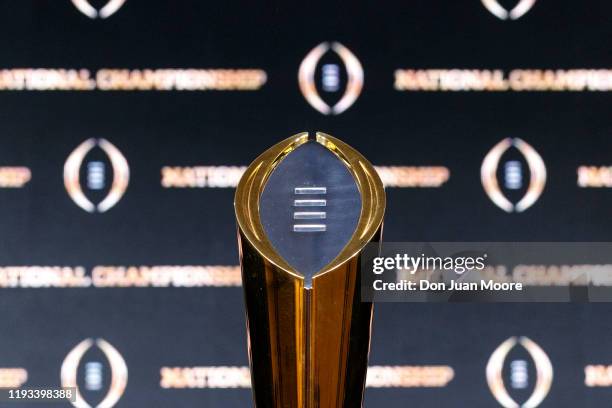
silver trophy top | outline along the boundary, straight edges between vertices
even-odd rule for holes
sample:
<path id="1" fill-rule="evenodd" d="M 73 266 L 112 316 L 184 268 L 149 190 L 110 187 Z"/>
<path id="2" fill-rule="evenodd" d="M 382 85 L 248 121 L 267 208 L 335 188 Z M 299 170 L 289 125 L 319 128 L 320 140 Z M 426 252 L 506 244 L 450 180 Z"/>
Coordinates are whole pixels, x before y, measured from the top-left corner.
<path id="1" fill-rule="evenodd" d="M 325 147 L 311 139 L 286 156 L 271 174 L 260 197 L 259 213 L 262 225 L 271 243 L 281 257 L 305 277 L 305 283 L 308 288 L 313 275 L 333 260 L 347 244 L 355 231 L 359 220 L 362 204 L 361 195 L 355 180 L 344 163 Z"/>

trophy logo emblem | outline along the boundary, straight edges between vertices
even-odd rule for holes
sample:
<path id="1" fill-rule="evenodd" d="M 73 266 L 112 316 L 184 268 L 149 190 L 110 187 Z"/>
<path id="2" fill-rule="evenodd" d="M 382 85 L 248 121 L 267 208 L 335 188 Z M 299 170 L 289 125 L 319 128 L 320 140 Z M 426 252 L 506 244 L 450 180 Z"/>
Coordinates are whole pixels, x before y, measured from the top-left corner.
<path id="1" fill-rule="evenodd" d="M 64 165 L 64 183 L 66 190 L 73 201 L 80 207 L 88 212 L 105 212 L 114 206 L 124 194 L 129 184 L 129 167 L 127 161 L 123 155 L 115 146 L 105 139 L 90 138 L 79 145 L 69 156 Z M 112 182 L 108 182 L 108 169 L 112 170 Z M 84 187 L 93 198 L 89 199 L 85 194 Z M 91 201 L 95 198 L 99 199 L 98 205 Z M 85 176 L 86 182 L 82 182 L 81 172 Z"/>
<path id="2" fill-rule="evenodd" d="M 125 361 L 119 352 L 109 343 L 102 339 L 93 339 L 89 338 L 82 341 L 69 352 L 64 361 L 61 368 L 61 381 L 62 387 L 76 387 L 76 401 L 71 404 L 77 408 L 112 408 L 122 396 L 127 385 L 128 371 Z"/>
<path id="3" fill-rule="evenodd" d="M 350 108 L 358 98 L 363 88 L 364 74 L 362 66 L 356 56 L 347 48 L 338 42 L 323 42 L 310 51 L 301 63 L 298 73 L 298 79 L 300 90 L 309 104 L 324 115 L 338 115 Z"/>
<path id="4" fill-rule="evenodd" d="M 528 12 L 533 7 L 537 0 L 519 0 L 517 4 L 513 8 L 509 10 L 500 4 L 499 0 L 481 0 L 483 4 L 487 9 L 490 12 L 497 17 L 502 20 L 516 20 L 520 18 Z"/>
<path id="5" fill-rule="evenodd" d="M 483 161 L 481 168 L 481 181 L 487 195 L 498 207 L 507 212 L 523 212 L 534 204 L 543 192 L 546 182 L 547 174 L 545 165 L 541 157 L 535 149 L 520 138 L 506 138 L 493 147 Z"/>
<path id="6" fill-rule="evenodd" d="M 539 406 L 549 393 L 553 379 L 553 369 L 550 359 L 541 347 L 527 337 L 511 337 L 500 345 L 491 356 L 486 367 L 486 376 L 489 387 L 496 400 L 505 408 L 535 408 Z M 505 383 L 509 383 L 512 392 L 516 394 L 513 399 Z M 522 403 L 516 402 L 515 398 L 523 397 L 526 401 Z M 531 381 L 531 377 L 535 377 L 535 381 Z"/>
<path id="7" fill-rule="evenodd" d="M 111 16 L 115 13 L 122 7 L 126 0 L 109 0 L 99 9 L 93 6 L 89 0 L 71 0 L 72 2 L 79 11 L 88 17 L 92 19 L 96 19 L 98 18 L 103 19 L 107 18 Z"/>

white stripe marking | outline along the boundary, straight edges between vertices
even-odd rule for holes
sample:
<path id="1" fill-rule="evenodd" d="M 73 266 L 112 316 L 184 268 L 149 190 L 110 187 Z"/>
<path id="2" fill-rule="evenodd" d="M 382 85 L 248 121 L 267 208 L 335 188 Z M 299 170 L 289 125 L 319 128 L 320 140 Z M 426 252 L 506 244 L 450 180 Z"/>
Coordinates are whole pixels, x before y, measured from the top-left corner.
<path id="1" fill-rule="evenodd" d="M 325 232 L 326 230 L 326 225 L 324 224 L 297 224 L 293 226 L 293 231 L 296 232 Z"/>
<path id="2" fill-rule="evenodd" d="M 294 214 L 293 218 L 296 219 L 326 219 L 326 212 L 294 212 Z"/>
<path id="3" fill-rule="evenodd" d="M 294 192 L 294 194 L 299 195 L 307 194 L 322 195 L 327 193 L 327 191 L 326 187 L 295 187 Z"/>
<path id="4" fill-rule="evenodd" d="M 327 203 L 325 199 L 302 199 L 300 200 L 294 200 L 294 206 L 297 207 L 307 207 L 318 206 L 322 207 L 326 206 L 326 202 Z"/>

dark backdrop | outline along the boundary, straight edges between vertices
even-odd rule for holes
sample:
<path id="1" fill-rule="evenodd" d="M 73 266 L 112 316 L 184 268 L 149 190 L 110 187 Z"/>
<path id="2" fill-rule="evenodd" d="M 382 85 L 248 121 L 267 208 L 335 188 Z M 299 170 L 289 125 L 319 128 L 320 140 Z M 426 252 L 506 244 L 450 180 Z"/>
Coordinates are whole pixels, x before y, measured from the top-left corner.
<path id="1" fill-rule="evenodd" d="M 29 166 L 33 179 L 22 189 L 0 189 L 0 265 L 234 265 L 238 263 L 232 202 L 234 189 L 163 189 L 159 181 L 162 166 L 245 165 L 273 143 L 300 131 L 322 130 L 346 141 L 378 165 L 436 165 L 449 167 L 452 176 L 441 188 L 389 189 L 385 236 L 387 241 L 581 241 L 612 241 L 611 190 L 581 189 L 576 186 L 576 168 L 582 164 L 611 165 L 610 93 L 601 92 L 451 93 L 398 92 L 392 87 L 397 68 L 470 68 L 483 69 L 548 68 L 610 68 L 610 2 L 541 0 L 518 21 L 502 21 L 487 11 L 479 1 L 316 2 L 156 1 L 129 0 L 107 20 L 86 18 L 67 0 L 1 1 L 0 6 L 0 68 L 44 67 L 57 68 L 253 68 L 266 70 L 269 79 L 260 91 L 150 92 L 0 91 L 0 166 Z M 61 363 L 70 349 L 85 338 L 105 338 L 118 349 L 128 365 L 130 381 L 118 407 L 250 407 L 249 389 L 161 390 L 159 369 L 164 366 L 243 366 L 247 364 L 244 312 L 241 288 L 0 289 L 0 367 L 25 367 L 29 373 L 28 386 L 58 386 Z M 492 352 L 510 336 L 528 336 L 546 351 L 556 371 L 552 389 L 542 407 L 608 406 L 612 391 L 584 387 L 584 367 L 588 364 L 612 364 L 612 306 L 605 304 L 380 304 L 376 307 L 370 364 L 378 365 L 451 365 L 456 375 L 446 388 L 367 389 L 366 407 L 489 407 L 497 405 L 486 384 L 485 367 Z M 544 159 L 549 174 L 546 189 L 534 206 L 522 214 L 507 214 L 495 206 L 482 190 L 479 171 L 484 155 L 504 137 L 519 137 L 529 142 Z M 63 187 L 63 162 L 75 147 L 90 137 L 109 139 L 129 161 L 131 176 L 127 192 L 115 207 L 103 214 L 89 214 L 74 204 Z M 359 58 L 365 73 L 364 90 L 354 105 L 340 116 L 324 116 L 308 105 L 297 86 L 297 70 L 306 53 L 322 41 L 340 41 Z"/>

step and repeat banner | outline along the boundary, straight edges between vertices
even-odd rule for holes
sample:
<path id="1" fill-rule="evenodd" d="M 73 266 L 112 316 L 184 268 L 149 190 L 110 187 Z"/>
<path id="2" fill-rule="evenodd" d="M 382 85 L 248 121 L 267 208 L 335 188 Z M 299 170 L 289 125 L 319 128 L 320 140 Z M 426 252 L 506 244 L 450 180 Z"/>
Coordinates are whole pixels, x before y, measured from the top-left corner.
<path id="1" fill-rule="evenodd" d="M 372 160 L 387 187 L 388 207 L 384 234 L 387 241 L 567 241 L 612 241 L 612 126 L 609 113 L 612 100 L 611 5 L 610 1 L 506 0 L 285 3 L 115 0 L 20 0 L 0 4 L 0 387 L 42 388 L 77 387 L 81 398 L 76 407 L 252 407 L 246 343 L 245 321 L 232 201 L 235 187 L 246 166 L 265 148 L 301 131 L 323 131 L 346 141 Z M 376 305 L 365 407 L 606 407 L 612 397 L 612 305 L 605 303 L 515 304 L 470 304 L 382 303 Z M 559 271 L 543 266 L 540 275 L 543 281 Z"/>

